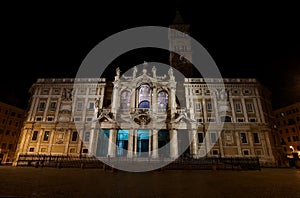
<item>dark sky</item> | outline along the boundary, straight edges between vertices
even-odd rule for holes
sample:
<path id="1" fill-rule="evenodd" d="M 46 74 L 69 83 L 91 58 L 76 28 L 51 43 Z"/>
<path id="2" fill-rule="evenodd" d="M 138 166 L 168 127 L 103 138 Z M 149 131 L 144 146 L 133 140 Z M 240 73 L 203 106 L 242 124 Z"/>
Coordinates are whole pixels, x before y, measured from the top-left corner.
<path id="1" fill-rule="evenodd" d="M 1 8 L 6 11 L 1 16 L 1 48 L 2 53 L 1 80 L 1 100 L 5 101 L 15 99 L 20 101 L 19 106 L 26 108 L 29 96 L 27 92 L 32 84 L 39 78 L 46 77 L 75 77 L 78 68 L 85 57 L 91 49 L 104 39 L 113 34 L 129 28 L 151 25 L 167 27 L 173 20 L 176 9 L 179 10 L 185 22 L 191 24 L 191 36 L 204 46 L 215 61 L 224 77 L 244 77 L 257 78 L 273 92 L 272 101 L 275 108 L 300 100 L 299 89 L 300 69 L 300 47 L 299 12 L 296 5 L 285 5 L 281 4 L 275 5 L 230 5 L 226 8 L 221 5 L 221 7 L 201 5 L 180 5 L 165 8 L 155 5 L 150 7 L 146 4 L 139 8 L 124 9 L 95 5 L 23 5 L 13 5 Z M 142 63 L 144 59 L 150 62 L 159 61 L 161 57 L 156 55 L 161 52 L 150 54 L 138 51 L 124 61 L 117 64 L 132 65 Z"/>

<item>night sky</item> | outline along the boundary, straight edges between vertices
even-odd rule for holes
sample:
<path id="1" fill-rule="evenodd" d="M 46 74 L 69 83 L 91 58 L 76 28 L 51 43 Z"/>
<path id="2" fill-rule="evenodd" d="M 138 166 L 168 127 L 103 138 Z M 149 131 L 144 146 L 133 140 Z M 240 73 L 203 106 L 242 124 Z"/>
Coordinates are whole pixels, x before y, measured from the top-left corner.
<path id="1" fill-rule="evenodd" d="M 168 27 L 173 20 L 176 9 L 179 10 L 185 22 L 191 24 L 191 36 L 204 46 L 215 61 L 220 70 L 223 77 L 243 77 L 256 78 L 263 84 L 268 87 L 273 94 L 272 99 L 273 107 L 277 108 L 300 100 L 299 90 L 300 68 L 300 47 L 299 12 L 296 5 L 242 5 L 237 9 L 238 5 L 228 6 L 230 8 L 202 5 L 198 6 L 194 5 L 183 6 L 179 4 L 172 7 L 166 8 L 156 5 L 152 6 L 145 4 L 142 8 L 119 9 L 96 5 L 79 5 L 75 6 L 71 5 L 40 5 L 12 6 L 2 7 L 6 11 L 1 18 L 1 56 L 1 102 L 16 103 L 21 107 L 26 108 L 29 97 L 28 91 L 30 87 L 38 78 L 51 77 L 55 78 L 64 77 L 75 77 L 78 68 L 89 51 L 105 38 L 120 31 L 135 27 L 151 25 Z M 145 60 L 149 62 L 168 62 L 166 54 L 158 50 L 143 51 L 139 50 L 127 54 L 124 59 L 116 60 L 114 64 L 132 66 L 141 63 Z"/>

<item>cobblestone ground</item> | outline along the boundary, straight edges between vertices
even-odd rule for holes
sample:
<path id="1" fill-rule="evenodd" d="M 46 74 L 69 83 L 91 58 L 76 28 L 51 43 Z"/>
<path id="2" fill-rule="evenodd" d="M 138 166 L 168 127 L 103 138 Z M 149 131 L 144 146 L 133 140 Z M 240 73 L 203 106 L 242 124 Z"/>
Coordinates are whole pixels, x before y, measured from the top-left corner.
<path id="1" fill-rule="evenodd" d="M 82 197 L 244 197 L 300 197 L 300 169 L 263 169 L 260 171 L 229 171 L 189 170 L 159 171 L 141 173 L 113 172 L 105 171 L 98 169 L 69 169 L 18 167 L 0 167 L 0 197 Z"/>

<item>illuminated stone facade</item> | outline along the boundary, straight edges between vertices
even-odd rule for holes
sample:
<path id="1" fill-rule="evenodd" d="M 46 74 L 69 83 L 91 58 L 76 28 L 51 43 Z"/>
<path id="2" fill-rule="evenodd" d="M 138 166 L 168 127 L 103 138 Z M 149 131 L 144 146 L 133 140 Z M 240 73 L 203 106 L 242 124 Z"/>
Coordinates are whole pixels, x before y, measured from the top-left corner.
<path id="1" fill-rule="evenodd" d="M 13 162 L 14 161 L 15 153 L 18 141 L 24 120 L 26 110 L 21 109 L 17 107 L 0 102 L 0 156 L 0 161 L 4 164 L 9 164 Z"/>
<path id="2" fill-rule="evenodd" d="M 280 141 L 282 149 L 282 150 L 287 158 L 288 157 L 292 158 L 292 152 L 298 152 L 300 156 L 300 102 L 287 106 L 274 110 L 275 124 L 277 131 L 280 137 Z"/>

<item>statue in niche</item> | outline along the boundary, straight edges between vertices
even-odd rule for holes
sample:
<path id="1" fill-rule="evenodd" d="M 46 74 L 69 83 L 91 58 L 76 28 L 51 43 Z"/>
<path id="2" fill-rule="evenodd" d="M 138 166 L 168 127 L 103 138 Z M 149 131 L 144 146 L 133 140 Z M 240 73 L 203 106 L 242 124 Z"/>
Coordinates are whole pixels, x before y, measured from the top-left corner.
<path id="1" fill-rule="evenodd" d="M 133 78 L 136 78 L 137 71 L 137 67 L 135 66 L 134 65 L 133 72 Z"/>
<path id="2" fill-rule="evenodd" d="M 228 99 L 228 95 L 225 89 L 221 89 L 219 92 L 219 99 L 222 101 L 226 101 Z"/>
<path id="3" fill-rule="evenodd" d="M 154 65 L 152 69 L 153 77 L 154 78 L 156 78 L 156 72 L 157 70 L 155 66 Z"/>
<path id="4" fill-rule="evenodd" d="M 70 89 L 64 88 L 62 95 L 62 98 L 65 100 L 72 100 L 72 89 Z"/>
<path id="5" fill-rule="evenodd" d="M 171 66 L 168 72 L 169 76 L 170 76 L 170 80 L 175 80 L 173 72 L 173 68 L 172 70 Z"/>

